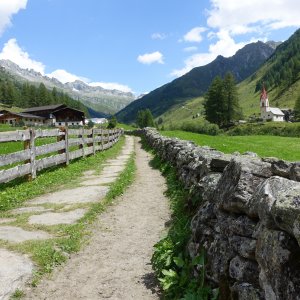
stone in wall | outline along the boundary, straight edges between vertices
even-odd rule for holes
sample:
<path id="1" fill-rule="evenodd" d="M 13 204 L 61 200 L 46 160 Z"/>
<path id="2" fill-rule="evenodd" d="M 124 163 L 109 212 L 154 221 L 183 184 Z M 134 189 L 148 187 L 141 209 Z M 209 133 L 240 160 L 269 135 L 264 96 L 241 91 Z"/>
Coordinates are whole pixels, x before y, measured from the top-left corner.
<path id="1" fill-rule="evenodd" d="M 148 129 L 143 132 L 147 141 L 163 159 L 169 162 L 176 168 L 178 176 L 185 186 L 192 193 L 198 197 L 199 205 L 191 224 L 192 232 L 188 247 L 191 257 L 195 257 L 204 247 L 207 254 L 206 277 L 213 287 L 220 286 L 220 299 L 259 300 L 285 300 L 300 299 L 300 182 L 300 162 L 294 163 L 287 162 L 274 158 L 268 158 L 260 159 L 255 153 L 238 154 L 224 154 L 209 147 L 197 147 L 194 143 L 163 137 L 152 129 Z"/>

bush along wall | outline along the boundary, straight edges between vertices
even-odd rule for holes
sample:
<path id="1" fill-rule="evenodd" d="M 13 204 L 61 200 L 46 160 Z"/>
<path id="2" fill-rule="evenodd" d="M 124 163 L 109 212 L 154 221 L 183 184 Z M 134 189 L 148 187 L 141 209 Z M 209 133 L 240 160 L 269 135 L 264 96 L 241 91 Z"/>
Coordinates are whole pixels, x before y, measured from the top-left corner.
<path id="1" fill-rule="evenodd" d="M 300 299 L 300 162 L 291 163 L 273 158 L 260 158 L 254 153 L 249 152 L 242 155 L 228 155 L 208 147 L 200 147 L 191 142 L 161 136 L 156 130 L 148 128 L 140 132 L 149 144 L 161 158 L 175 167 L 178 177 L 182 182 L 185 188 L 198 199 L 198 209 L 191 222 L 191 236 L 186 246 L 191 259 L 198 257 L 204 250 L 206 254 L 205 279 L 212 288 L 219 288 L 219 299 L 229 299 L 254 300 L 258 299 L 277 300 L 291 300 Z M 200 273 L 195 265 L 194 276 Z"/>

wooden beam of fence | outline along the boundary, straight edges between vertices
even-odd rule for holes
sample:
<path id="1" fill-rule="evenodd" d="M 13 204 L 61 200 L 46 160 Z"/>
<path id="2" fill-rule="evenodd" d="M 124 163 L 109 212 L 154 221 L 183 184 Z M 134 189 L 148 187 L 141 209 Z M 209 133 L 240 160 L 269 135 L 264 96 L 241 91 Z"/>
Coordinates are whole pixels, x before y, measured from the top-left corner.
<path id="1" fill-rule="evenodd" d="M 11 132 L 4 132 L 0 133 L 0 147 L 2 142 L 7 142 L 24 141 L 24 150 L 12 153 L 0 155 L 0 167 L 5 169 L 0 170 L 0 183 L 5 183 L 10 181 L 19 177 L 27 176 L 29 180 L 35 180 L 38 171 L 57 165 L 63 164 L 68 165 L 70 160 L 93 154 L 95 155 L 97 151 L 102 151 L 111 147 L 118 141 L 123 132 L 121 129 L 108 130 L 102 129 L 77 129 L 59 128 L 61 129 L 41 130 L 30 129 Z M 57 137 L 57 142 L 39 146 L 36 143 L 36 139 L 45 137 Z M 10 167 L 10 165 L 22 162 L 21 165 Z M 73 150 L 74 146 L 78 146 L 79 150 Z M 78 138 L 70 138 L 75 135 Z M 57 154 L 49 156 L 53 152 Z M 42 157 L 46 155 L 48 157 Z"/>

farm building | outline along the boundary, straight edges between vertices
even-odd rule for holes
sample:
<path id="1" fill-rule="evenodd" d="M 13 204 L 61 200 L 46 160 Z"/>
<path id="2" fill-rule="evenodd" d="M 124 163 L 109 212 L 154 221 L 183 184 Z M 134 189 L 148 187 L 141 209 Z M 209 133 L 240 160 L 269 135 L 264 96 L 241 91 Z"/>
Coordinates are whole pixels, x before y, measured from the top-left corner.
<path id="1" fill-rule="evenodd" d="M 0 110 L 0 123 L 3 124 L 7 124 L 14 125 L 23 122 L 25 126 L 26 125 L 30 126 L 35 125 L 41 125 L 45 124 L 46 119 L 42 117 L 30 114 L 24 113 L 19 113 L 11 112 L 6 110 L 2 110 L 1 112 Z"/>
<path id="2" fill-rule="evenodd" d="M 0 111 L 0 123 L 13 124 L 18 123 L 22 121 L 25 125 L 32 125 L 65 126 L 69 126 L 84 125 L 85 121 L 85 117 L 84 112 L 68 107 L 62 103 L 57 105 L 52 105 L 44 106 L 29 108 L 20 113 L 16 113 L 6 110 Z"/>

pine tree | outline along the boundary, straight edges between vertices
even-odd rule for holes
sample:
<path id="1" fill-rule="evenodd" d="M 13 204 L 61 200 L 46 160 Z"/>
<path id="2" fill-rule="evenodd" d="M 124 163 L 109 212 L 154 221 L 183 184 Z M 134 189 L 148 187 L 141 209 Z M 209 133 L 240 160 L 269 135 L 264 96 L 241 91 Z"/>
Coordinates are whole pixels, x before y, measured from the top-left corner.
<path id="1" fill-rule="evenodd" d="M 223 84 L 223 82 L 220 76 L 217 76 L 213 81 L 205 97 L 205 101 L 204 106 L 206 118 L 209 122 L 217 124 L 221 126 L 225 123 L 226 117 L 225 119 L 224 112 L 226 111 L 225 98 L 225 94 Z"/>
<path id="2" fill-rule="evenodd" d="M 136 123 L 140 128 L 149 127 L 155 127 L 153 116 L 150 110 L 148 109 L 144 109 L 146 110 L 142 110 L 138 111 L 136 119 Z"/>
<path id="3" fill-rule="evenodd" d="M 214 79 L 205 97 L 205 101 L 204 106 L 206 118 L 209 122 L 214 123 L 222 127 L 228 126 L 233 121 L 237 120 L 241 117 L 242 113 L 238 101 L 238 94 L 233 75 L 229 71 L 223 80 L 218 76 Z"/>
<path id="4" fill-rule="evenodd" d="M 226 120 L 226 125 L 230 124 L 232 122 L 237 120 L 241 118 L 241 109 L 239 105 L 238 94 L 236 86 L 234 77 L 232 73 L 228 72 L 225 76 L 223 83 L 223 84 L 225 96 L 226 114 L 225 112 Z"/>
<path id="5" fill-rule="evenodd" d="M 299 96 L 296 101 L 295 103 L 294 112 L 295 119 L 296 121 L 300 121 L 300 96 Z"/>

